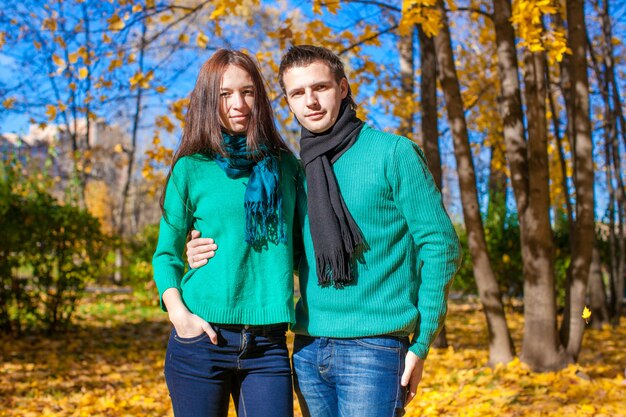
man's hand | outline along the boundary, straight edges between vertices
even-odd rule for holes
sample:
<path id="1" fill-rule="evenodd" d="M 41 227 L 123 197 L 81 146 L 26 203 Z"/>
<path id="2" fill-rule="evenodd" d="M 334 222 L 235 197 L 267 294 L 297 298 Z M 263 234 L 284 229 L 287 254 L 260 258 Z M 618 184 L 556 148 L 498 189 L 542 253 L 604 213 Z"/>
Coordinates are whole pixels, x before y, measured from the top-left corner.
<path id="1" fill-rule="evenodd" d="M 409 351 L 406 356 L 405 361 L 405 368 L 401 380 L 401 385 L 404 387 L 408 387 L 407 393 L 407 397 L 405 405 L 407 405 L 412 401 L 416 394 L 417 388 L 421 380 L 425 361 L 417 356 L 413 352 Z"/>
<path id="2" fill-rule="evenodd" d="M 217 246 L 212 238 L 200 238 L 200 232 L 192 229 L 191 234 L 191 239 L 187 244 L 187 248 L 186 252 L 189 264 L 192 269 L 197 268 L 206 264 L 210 258 L 214 257 Z"/>

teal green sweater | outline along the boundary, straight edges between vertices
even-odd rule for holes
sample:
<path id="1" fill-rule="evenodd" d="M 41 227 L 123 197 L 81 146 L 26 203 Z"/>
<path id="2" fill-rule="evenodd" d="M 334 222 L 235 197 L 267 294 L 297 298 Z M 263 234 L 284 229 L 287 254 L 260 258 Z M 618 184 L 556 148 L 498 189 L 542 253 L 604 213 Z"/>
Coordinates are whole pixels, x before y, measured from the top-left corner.
<path id="1" fill-rule="evenodd" d="M 378 131 L 365 126 L 354 145 L 334 163 L 333 167 L 338 184 L 346 204 L 370 248 L 364 255 L 364 262 L 356 265 L 357 278 L 355 283 L 339 290 L 332 286 L 320 287 L 316 274 L 314 250 L 305 208 L 299 205 L 306 257 L 300 264 L 300 281 L 301 297 L 296 306 L 296 324 L 293 328 L 294 333 L 328 337 L 349 338 L 388 334 L 403 335 L 415 334 L 409 350 L 425 360 L 429 348 L 445 319 L 448 288 L 460 262 L 460 245 L 454 229 L 442 203 L 441 195 L 427 167 L 422 151 L 409 139 Z"/>
<path id="2" fill-rule="evenodd" d="M 191 312 L 212 323 L 257 325 L 294 322 L 293 283 L 293 226 L 297 189 L 303 190 L 301 166 L 292 154 L 282 153 L 280 160 L 280 179 L 284 219 L 288 238 L 288 243 L 268 243 L 266 248 L 255 250 L 244 241 L 245 218 L 244 200 L 247 178 L 230 179 L 214 161 L 199 154 L 181 158 L 176 164 L 167 185 L 164 204 L 166 217 L 161 219 L 158 243 L 153 259 L 154 277 L 161 299 L 164 291 L 170 288 L 176 288 L 181 292 L 182 300 Z M 212 237 L 219 245 L 219 254 L 202 267 L 185 272 L 185 262 L 182 257 L 188 232 L 193 228 L 200 231 L 202 237 Z M 298 225 L 295 235 L 300 236 Z"/>

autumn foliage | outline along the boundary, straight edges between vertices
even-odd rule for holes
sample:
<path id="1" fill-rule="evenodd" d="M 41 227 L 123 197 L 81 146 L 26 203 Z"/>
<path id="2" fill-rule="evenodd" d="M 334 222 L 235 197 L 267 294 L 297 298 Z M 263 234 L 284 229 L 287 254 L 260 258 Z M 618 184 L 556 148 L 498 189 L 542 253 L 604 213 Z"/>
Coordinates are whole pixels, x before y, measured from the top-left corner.
<path id="1" fill-rule="evenodd" d="M 81 303 L 71 332 L 47 338 L 33 334 L 19 340 L 6 337 L 0 338 L 0 415 L 8 417 L 83 416 L 172 416 L 171 408 L 163 374 L 163 362 L 170 324 L 151 296 L 140 296 L 104 294 L 90 297 Z M 535 374 L 517 360 L 494 368 L 487 366 L 486 336 L 480 306 L 473 302 L 452 302 L 447 320 L 450 348 L 432 351 L 427 361 L 424 377 L 416 398 L 407 409 L 407 416 L 595 416 L 617 417 L 626 415 L 623 395 L 626 385 L 623 366 L 626 360 L 626 332 L 623 327 L 614 332 L 609 329 L 588 331 L 583 348 L 579 365 L 573 365 L 559 372 Z M 509 319 L 516 342 L 520 343 L 522 325 L 520 313 L 509 309 Z M 301 416 L 296 403 L 296 415 Z M 232 406 L 230 416 L 235 416 Z"/>

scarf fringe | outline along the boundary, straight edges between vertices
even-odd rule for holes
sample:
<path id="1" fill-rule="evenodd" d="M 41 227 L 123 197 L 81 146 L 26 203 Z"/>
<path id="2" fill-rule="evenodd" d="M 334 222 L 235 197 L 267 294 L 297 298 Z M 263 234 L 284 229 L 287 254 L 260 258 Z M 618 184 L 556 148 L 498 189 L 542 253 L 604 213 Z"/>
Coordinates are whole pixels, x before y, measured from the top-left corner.
<path id="1" fill-rule="evenodd" d="M 353 282 L 352 269 L 350 265 L 350 256 L 346 257 L 346 253 L 341 249 L 335 249 L 332 253 L 316 254 L 316 270 L 318 278 L 318 284 L 322 286 L 333 284 L 335 288 L 343 288 L 344 286 Z"/>
<path id="2" fill-rule="evenodd" d="M 245 240 L 249 245 L 261 245 L 269 241 L 276 241 L 282 243 L 287 243 L 287 237 L 283 219 L 282 210 L 276 210 L 277 204 L 281 204 L 280 198 L 276 198 L 280 201 L 268 203 L 254 202 L 246 202 L 244 206 L 246 213 Z M 275 226 L 274 230 L 271 226 Z"/>

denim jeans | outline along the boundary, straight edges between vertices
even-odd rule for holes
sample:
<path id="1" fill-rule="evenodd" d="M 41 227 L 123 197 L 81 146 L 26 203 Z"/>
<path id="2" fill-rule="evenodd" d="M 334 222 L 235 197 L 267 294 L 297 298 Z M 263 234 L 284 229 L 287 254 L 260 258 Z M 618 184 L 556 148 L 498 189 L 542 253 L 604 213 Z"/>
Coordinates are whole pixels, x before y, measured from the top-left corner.
<path id="1" fill-rule="evenodd" d="M 388 336 L 347 339 L 316 337 L 297 335 L 294 344 L 293 363 L 295 388 L 304 416 L 321 417 L 394 417 L 403 415 L 406 390 L 401 387 L 400 383 L 409 342 L 407 338 Z"/>
<path id="2" fill-rule="evenodd" d="M 172 330 L 168 344 L 165 363 L 165 376 L 173 407 L 175 417 L 227 417 L 230 398 L 231 394 L 239 417 L 293 417 L 293 405 L 292 378 L 288 350 L 286 344 L 286 325 L 258 326 L 245 327 L 212 325 L 218 335 L 218 345 L 213 345 L 206 334 L 191 338 L 181 338 Z"/>

